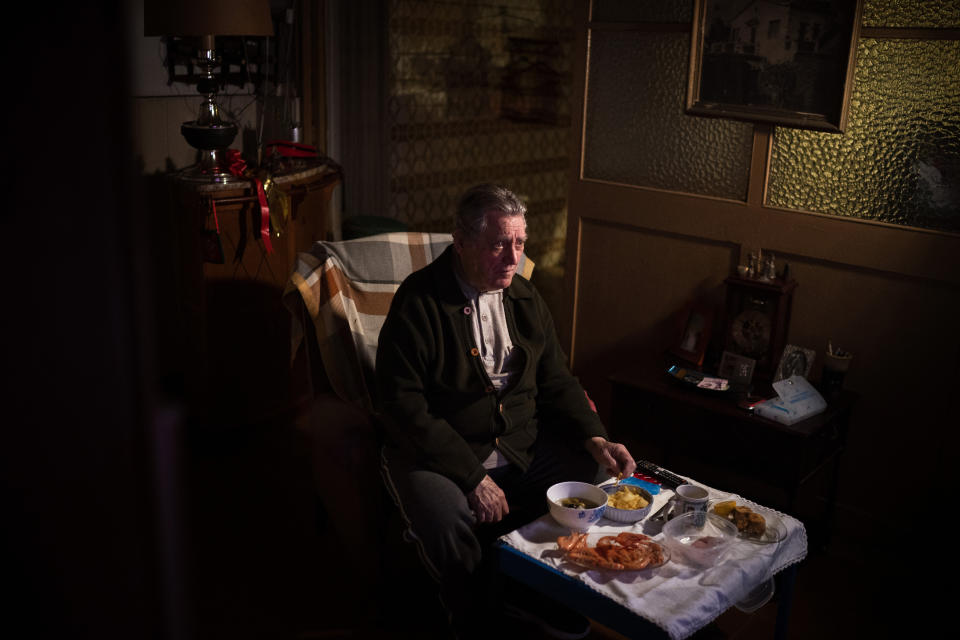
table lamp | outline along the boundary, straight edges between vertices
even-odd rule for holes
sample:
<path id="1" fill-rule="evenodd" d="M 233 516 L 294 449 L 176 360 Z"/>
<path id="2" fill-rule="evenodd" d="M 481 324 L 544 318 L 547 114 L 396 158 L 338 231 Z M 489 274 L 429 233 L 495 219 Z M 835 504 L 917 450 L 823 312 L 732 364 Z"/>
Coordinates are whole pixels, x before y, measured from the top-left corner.
<path id="1" fill-rule="evenodd" d="M 196 88 L 203 97 L 197 119 L 182 123 L 181 133 L 189 144 L 200 151 L 199 163 L 181 173 L 183 179 L 199 182 L 225 183 L 240 180 L 220 165 L 226 150 L 233 141 L 238 131 L 237 124 L 223 120 L 216 98 L 219 83 L 212 71 L 220 64 L 215 49 L 215 35 L 273 36 L 273 27 L 268 0 L 146 0 L 144 7 L 144 31 L 146 36 L 178 36 L 199 38 L 198 64 L 204 73 Z"/>

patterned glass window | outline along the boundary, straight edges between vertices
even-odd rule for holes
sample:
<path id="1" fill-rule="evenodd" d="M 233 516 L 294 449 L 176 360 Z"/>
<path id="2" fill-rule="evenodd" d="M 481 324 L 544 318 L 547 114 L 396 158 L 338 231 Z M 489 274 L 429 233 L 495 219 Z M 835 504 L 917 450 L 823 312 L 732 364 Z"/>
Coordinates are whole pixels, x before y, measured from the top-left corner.
<path id="1" fill-rule="evenodd" d="M 584 178 L 741 200 L 746 199 L 753 131 L 751 124 L 718 119 L 687 116 L 684 111 L 690 42 L 689 33 L 655 33 L 636 31 L 595 31 L 591 35 L 585 129 Z"/>
<path id="2" fill-rule="evenodd" d="M 960 0 L 864 0 L 862 24 L 867 27 L 927 28 L 960 28 Z"/>
<path id="3" fill-rule="evenodd" d="M 848 128 L 842 135 L 781 128 L 775 128 L 767 202 L 771 206 L 824 213 L 948 231 L 960 231 L 960 42 L 953 40 L 864 39 L 859 42 L 856 75 L 850 107 Z"/>

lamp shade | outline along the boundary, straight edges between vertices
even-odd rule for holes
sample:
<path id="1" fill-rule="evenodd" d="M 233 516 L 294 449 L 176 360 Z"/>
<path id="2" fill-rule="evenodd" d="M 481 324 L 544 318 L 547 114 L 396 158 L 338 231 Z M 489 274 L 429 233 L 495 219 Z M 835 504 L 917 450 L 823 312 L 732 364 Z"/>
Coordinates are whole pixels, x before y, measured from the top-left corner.
<path id="1" fill-rule="evenodd" d="M 144 0 L 144 36 L 164 36 L 246 35 L 257 36 L 273 36 L 273 28 L 269 0 Z"/>

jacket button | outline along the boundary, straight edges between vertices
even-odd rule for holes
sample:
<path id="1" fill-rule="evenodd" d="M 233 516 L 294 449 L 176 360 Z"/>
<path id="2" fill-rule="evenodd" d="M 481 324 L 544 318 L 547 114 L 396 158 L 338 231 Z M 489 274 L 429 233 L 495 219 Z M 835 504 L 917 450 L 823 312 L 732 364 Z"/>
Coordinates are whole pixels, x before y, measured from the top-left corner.
<path id="1" fill-rule="evenodd" d="M 469 307 L 464 307 L 463 309 L 463 313 L 466 315 L 470 315 L 472 313 L 472 309 Z"/>
<path id="2" fill-rule="evenodd" d="M 503 411 L 503 405 L 501 402 L 499 405 L 499 411 L 502 415 Z"/>
<path id="3" fill-rule="evenodd" d="M 499 446 L 499 437 L 496 437 L 495 440 L 495 444 L 498 448 Z"/>
<path id="4" fill-rule="evenodd" d="M 475 357 L 479 355 L 479 350 L 475 347 L 470 350 L 470 354 Z"/>
<path id="5" fill-rule="evenodd" d="M 490 386 L 487 386 L 485 389 L 486 393 L 491 393 L 494 391 L 494 387 Z"/>

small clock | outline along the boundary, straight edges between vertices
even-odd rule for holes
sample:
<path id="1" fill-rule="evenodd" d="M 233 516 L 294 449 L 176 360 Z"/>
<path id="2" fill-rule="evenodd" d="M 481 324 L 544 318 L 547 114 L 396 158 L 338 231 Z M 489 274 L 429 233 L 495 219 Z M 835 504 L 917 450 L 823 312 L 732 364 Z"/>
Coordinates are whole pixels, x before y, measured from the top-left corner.
<path id="1" fill-rule="evenodd" d="M 761 356 L 769 347 L 771 335 L 771 319 L 762 307 L 760 308 L 746 308 L 739 312 L 732 320 L 730 335 L 734 349 L 741 355 L 756 359 Z M 766 301 L 761 301 L 762 305 L 766 305 Z"/>
<path id="2" fill-rule="evenodd" d="M 776 365 L 775 359 L 782 350 L 787 336 L 793 293 L 797 285 L 796 281 L 764 281 L 735 277 L 725 279 L 727 290 L 726 320 L 724 348 L 728 351 L 756 360 L 755 374 L 759 378 L 769 379 Z"/>

